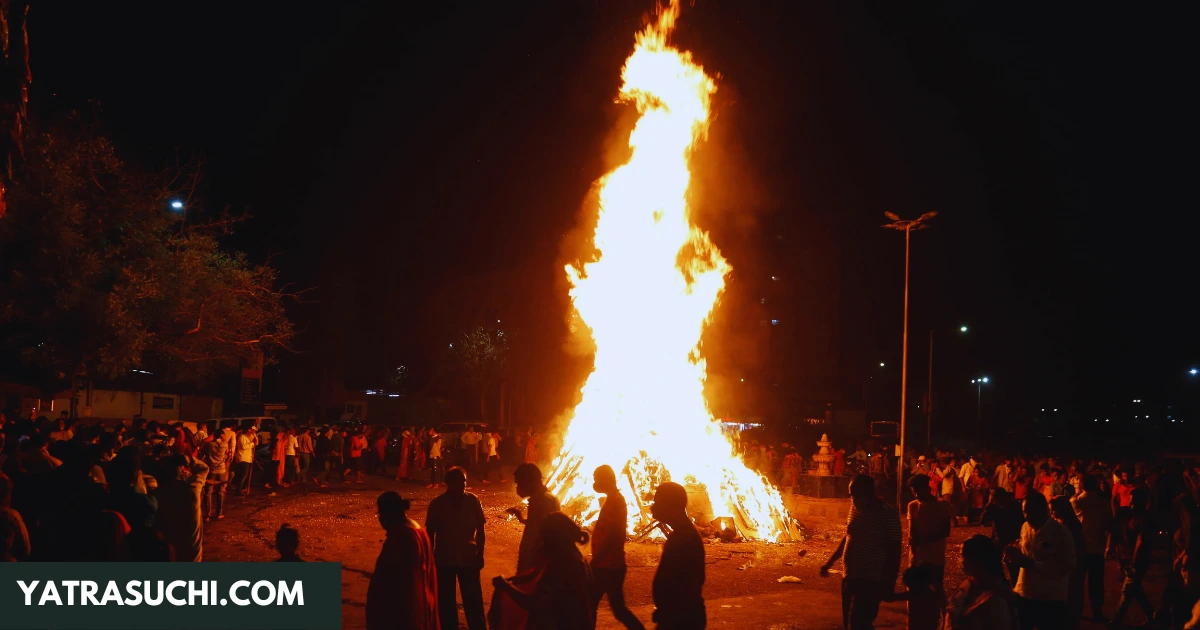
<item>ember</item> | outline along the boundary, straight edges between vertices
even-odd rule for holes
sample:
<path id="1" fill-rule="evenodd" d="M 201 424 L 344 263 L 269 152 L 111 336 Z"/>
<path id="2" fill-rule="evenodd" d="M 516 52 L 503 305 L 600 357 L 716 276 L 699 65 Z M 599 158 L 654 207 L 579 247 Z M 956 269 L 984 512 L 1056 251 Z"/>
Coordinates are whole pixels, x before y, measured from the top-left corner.
<path id="1" fill-rule="evenodd" d="M 707 234 L 691 224 L 686 198 L 690 175 L 687 162 L 695 141 L 707 132 L 710 98 L 716 86 L 688 54 L 666 44 L 680 9 L 676 0 L 636 37 L 636 47 L 623 68 L 621 98 L 636 105 L 641 116 L 629 137 L 630 160 L 598 181 L 600 210 L 594 234 L 598 260 L 567 268 L 573 305 L 595 340 L 595 361 L 548 482 L 566 508 L 588 523 L 597 517 L 600 503 L 591 488 L 591 471 L 601 463 L 614 466 L 628 504 L 630 532 L 653 530 L 648 507 L 655 487 L 664 480 L 687 483 L 694 516 L 729 517 L 746 536 L 769 540 L 788 539 L 789 520 L 778 491 L 739 460 L 711 414 L 703 395 L 705 363 L 699 352 L 699 340 L 731 268 Z"/>

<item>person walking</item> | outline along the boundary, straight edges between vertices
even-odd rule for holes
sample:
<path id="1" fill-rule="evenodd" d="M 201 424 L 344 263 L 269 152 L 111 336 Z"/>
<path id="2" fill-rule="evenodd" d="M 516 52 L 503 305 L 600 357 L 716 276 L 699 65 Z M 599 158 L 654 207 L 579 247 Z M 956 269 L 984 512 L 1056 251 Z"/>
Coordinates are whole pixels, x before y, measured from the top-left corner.
<path id="1" fill-rule="evenodd" d="M 870 630 L 878 614 L 880 603 L 885 595 L 892 593 L 899 570 L 901 557 L 901 525 L 895 509 L 888 506 L 877 497 L 873 479 L 866 475 L 858 475 L 849 483 L 852 503 L 847 523 L 847 531 L 839 545 L 820 569 L 820 575 L 826 578 L 835 561 L 844 557 L 845 570 L 841 588 L 842 596 L 843 625 L 848 630 Z"/>
<path id="2" fill-rule="evenodd" d="M 518 548 L 518 559 L 516 571 L 519 575 L 544 564 L 541 530 L 542 523 L 549 514 L 560 511 L 559 501 L 544 485 L 541 471 L 536 465 L 527 463 L 518 466 L 514 472 L 516 491 L 519 497 L 528 499 L 528 512 L 524 517 L 519 508 L 508 508 L 507 513 L 512 515 L 525 526 Z"/>
<path id="3" fill-rule="evenodd" d="M 284 480 L 287 485 L 291 485 L 295 483 L 298 471 L 297 455 L 298 449 L 298 440 L 295 427 L 288 427 L 285 434 L 283 436 L 285 440 L 284 451 Z"/>
<path id="4" fill-rule="evenodd" d="M 437 576 L 439 616 L 442 630 L 458 630 L 458 617 L 455 593 L 456 584 L 462 595 L 464 612 L 469 630 L 487 630 L 479 571 L 484 567 L 485 518 L 482 506 L 476 495 L 465 492 L 466 474 L 463 469 L 456 466 L 448 470 L 445 477 L 446 491 L 431 501 L 427 511 L 425 528 L 433 544 Z"/>
<path id="5" fill-rule="evenodd" d="M 1085 546 L 1085 556 L 1087 598 L 1092 612 L 1092 620 L 1098 623 L 1108 623 L 1102 609 L 1105 602 L 1105 554 L 1107 547 L 1108 536 L 1112 526 L 1113 516 L 1109 498 L 1103 495 L 1099 488 L 1099 481 L 1094 475 L 1086 474 L 1081 480 L 1082 492 L 1074 496 L 1070 500 L 1077 518 L 1081 522 Z"/>
<path id="6" fill-rule="evenodd" d="M 348 475 L 351 471 L 355 473 L 355 481 L 360 484 L 363 483 L 364 468 L 363 463 L 363 453 L 368 450 L 367 440 L 362 430 L 358 428 L 349 439 L 348 445 L 349 457 L 345 468 L 343 484 L 350 483 Z"/>
<path id="7" fill-rule="evenodd" d="M 1015 477 L 1011 457 L 1005 457 L 1003 463 L 997 466 L 993 474 L 993 486 L 1003 489 L 1010 494 L 1014 492 L 1014 481 Z"/>
<path id="8" fill-rule="evenodd" d="M 340 425 L 335 424 L 331 428 L 329 446 L 328 461 L 330 469 L 330 474 L 335 472 L 340 476 L 343 483 L 347 480 L 344 464 L 345 436 Z"/>
<path id="9" fill-rule="evenodd" d="M 536 464 L 538 457 L 538 444 L 539 434 L 535 433 L 531 433 L 528 437 L 525 448 L 525 463 L 532 464 Z"/>
<path id="10" fill-rule="evenodd" d="M 298 473 L 297 477 L 299 481 L 307 483 L 309 480 L 309 473 L 315 453 L 315 447 L 312 436 L 311 428 L 306 426 L 300 429 L 297 439 L 296 453 L 298 460 Z"/>
<path id="11" fill-rule="evenodd" d="M 673 482 L 664 482 L 658 486 L 651 509 L 652 517 L 670 528 L 652 584 L 652 596 L 655 608 L 652 618 L 659 630 L 702 630 L 706 627 L 707 617 L 702 591 L 705 580 L 705 554 L 702 539 L 687 513 L 687 493 L 683 486 Z"/>
<path id="12" fill-rule="evenodd" d="M 591 564 L 594 580 L 594 588 L 591 594 L 592 617 L 596 617 L 600 600 L 606 596 L 614 616 L 625 628 L 633 630 L 644 630 L 644 626 L 626 605 L 623 589 L 627 570 L 624 547 L 627 533 L 627 508 L 624 497 L 619 490 L 614 470 L 609 465 L 603 465 L 595 469 L 593 475 L 595 492 L 606 495 L 592 534 L 592 559 Z"/>
<path id="13" fill-rule="evenodd" d="M 504 483 L 499 454 L 499 446 L 501 439 L 498 432 L 489 432 L 485 434 L 484 449 L 485 464 L 484 464 L 482 476 L 483 483 L 490 483 L 489 478 L 493 470 L 497 471 L 500 476 L 499 482 Z"/>
<path id="14" fill-rule="evenodd" d="M 1023 630 L 1061 630 L 1067 627 L 1067 606 L 1070 577 L 1076 566 L 1074 541 L 1066 527 L 1052 518 L 1044 495 L 1038 492 L 1031 492 L 1022 504 L 1026 521 L 1023 525 L 1019 541 L 1005 548 L 1005 559 L 1020 568 L 1015 591 L 1019 596 L 1021 622 Z"/>
<path id="15" fill-rule="evenodd" d="M 393 491 L 382 493 L 377 501 L 378 519 L 387 534 L 369 583 L 366 599 L 366 626 L 368 630 L 439 630 L 437 578 L 432 544 L 426 531 L 406 515 L 411 503 Z"/>
<path id="16" fill-rule="evenodd" d="M 1126 614 L 1134 602 L 1138 603 L 1150 625 L 1155 622 L 1155 610 L 1146 593 L 1142 583 L 1149 569 L 1153 554 L 1152 544 L 1155 529 L 1149 514 L 1150 494 L 1149 490 L 1143 486 L 1131 490 L 1128 518 L 1120 525 L 1118 551 L 1121 568 L 1124 577 L 1118 609 L 1111 622 L 1112 628 L 1121 628 Z"/>
<path id="17" fill-rule="evenodd" d="M 946 544 L 951 532 L 951 524 L 954 518 L 953 512 L 948 504 L 935 498 L 930 491 L 928 477 L 924 475 L 916 475 L 909 479 L 910 488 L 916 498 L 908 504 L 906 513 L 909 523 L 909 543 L 912 567 L 927 567 L 933 578 L 933 583 L 939 592 L 944 592 Z"/>
<path id="18" fill-rule="evenodd" d="M 1068 497 L 1061 495 L 1055 497 L 1050 503 L 1051 516 L 1065 527 L 1071 534 L 1074 543 L 1075 559 L 1075 567 L 1070 576 L 1068 589 L 1067 630 L 1079 630 L 1085 601 L 1086 555 L 1086 543 L 1082 525 L 1076 515 Z"/>
<path id="19" fill-rule="evenodd" d="M 591 575 L 588 566 L 577 546 L 587 544 L 589 537 L 587 533 L 560 511 L 546 516 L 539 529 L 543 532 L 544 569 L 532 593 L 526 592 L 498 575 L 493 580 L 494 589 L 505 593 L 519 606 L 529 612 L 525 627 L 531 630 L 593 630 L 596 622 L 589 605 Z"/>

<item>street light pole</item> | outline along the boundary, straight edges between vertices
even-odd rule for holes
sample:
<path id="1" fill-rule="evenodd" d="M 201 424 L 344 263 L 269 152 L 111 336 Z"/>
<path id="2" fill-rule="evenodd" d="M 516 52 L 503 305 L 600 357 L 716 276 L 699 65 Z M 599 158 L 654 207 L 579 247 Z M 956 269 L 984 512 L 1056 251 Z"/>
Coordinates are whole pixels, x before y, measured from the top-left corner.
<path id="1" fill-rule="evenodd" d="M 934 336 L 934 332 L 931 328 L 929 343 L 929 371 L 926 401 L 927 428 L 926 435 L 926 449 L 928 450 L 931 446 L 931 431 L 933 407 L 933 370 Z"/>
<path id="2" fill-rule="evenodd" d="M 924 223 L 937 215 L 936 211 L 928 212 L 913 220 L 903 220 L 893 212 L 885 212 L 885 216 L 893 222 L 882 227 L 892 229 L 903 230 L 905 234 L 905 279 L 902 347 L 902 382 L 899 436 L 899 453 L 897 458 L 896 497 L 896 509 L 902 509 L 902 501 L 905 445 L 907 392 L 907 347 L 910 241 L 911 231 L 915 229 L 924 229 L 928 225 Z"/>
<path id="3" fill-rule="evenodd" d="M 971 383 L 977 385 L 977 416 L 976 431 L 978 431 L 981 424 L 981 398 L 982 384 L 989 383 L 989 377 L 983 376 L 972 380 Z"/>

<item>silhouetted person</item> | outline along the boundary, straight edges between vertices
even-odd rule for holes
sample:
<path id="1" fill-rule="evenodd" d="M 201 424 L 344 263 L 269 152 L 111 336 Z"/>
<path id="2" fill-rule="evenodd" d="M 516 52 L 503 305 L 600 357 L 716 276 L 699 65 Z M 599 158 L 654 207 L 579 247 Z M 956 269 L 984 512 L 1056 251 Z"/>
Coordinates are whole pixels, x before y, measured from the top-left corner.
<path id="1" fill-rule="evenodd" d="M 910 566 L 902 575 L 902 581 L 907 590 L 884 598 L 887 601 L 906 601 L 908 616 L 906 630 L 938 630 L 946 598 L 942 585 L 937 582 L 937 576 L 929 564 Z"/>
<path id="2" fill-rule="evenodd" d="M 962 544 L 962 566 L 965 579 L 950 598 L 944 616 L 942 630 L 1020 630 L 1017 598 L 1005 577 L 1001 551 L 990 538 L 983 535 L 975 535 Z"/>
<path id="3" fill-rule="evenodd" d="M 981 524 L 991 524 L 993 529 L 992 539 L 998 549 L 1002 549 L 1019 540 L 1021 530 L 1025 522 L 1025 518 L 1020 503 L 1008 491 L 1001 488 L 997 488 L 992 491 L 991 499 L 981 515 Z M 1015 586 L 1019 573 L 1019 567 L 1006 562 L 1010 577 L 1010 584 Z"/>
<path id="4" fill-rule="evenodd" d="M 368 587 L 366 605 L 366 625 L 368 630 L 439 630 L 438 622 L 436 574 L 432 546 L 428 536 L 419 524 L 406 516 L 411 503 L 393 491 L 382 493 L 377 501 L 379 522 L 387 534 Z"/>
<path id="5" fill-rule="evenodd" d="M 298 551 L 300 544 L 300 536 L 298 530 L 285 523 L 280 528 L 276 533 L 275 540 L 275 547 L 280 556 L 276 562 L 305 562 L 299 555 Z"/>
<path id="6" fill-rule="evenodd" d="M 644 629 L 643 625 L 626 605 L 623 590 L 627 569 L 624 546 L 627 532 L 627 508 L 624 497 L 619 491 L 614 470 L 609 465 L 602 465 L 594 470 L 594 491 L 606 496 L 592 534 L 592 557 L 591 566 L 594 578 L 594 587 L 592 593 L 592 610 L 595 617 L 601 599 L 607 595 L 610 607 L 617 620 L 629 629 Z"/>
<path id="7" fill-rule="evenodd" d="M 1079 628 L 1085 601 L 1085 586 L 1087 566 L 1086 561 L 1086 543 L 1082 524 L 1077 517 L 1068 496 L 1059 495 L 1050 501 L 1050 506 L 1052 517 L 1067 528 L 1071 535 L 1074 543 L 1075 559 L 1075 567 L 1070 576 L 1068 593 L 1067 630 L 1074 630 Z"/>
<path id="8" fill-rule="evenodd" d="M 21 514 L 11 508 L 11 498 L 12 482 L 4 473 L 0 472 L 0 528 L 5 528 L 11 538 L 7 548 L 8 559 L 15 561 L 23 561 L 28 558 L 31 550 L 29 535 Z M 0 547 L 4 546 L 4 541 L 0 540 Z M 0 553 L 6 550 L 0 548 Z"/>
<path id="9" fill-rule="evenodd" d="M 1129 516 L 1121 526 L 1119 545 L 1119 556 L 1124 579 L 1121 590 L 1121 597 L 1117 612 L 1112 621 L 1112 627 L 1122 627 L 1123 619 L 1134 602 L 1139 604 L 1148 621 L 1154 621 L 1155 610 L 1146 593 L 1142 582 L 1150 566 L 1153 553 L 1152 546 L 1154 531 L 1149 512 L 1150 492 L 1143 486 L 1138 486 L 1130 492 Z"/>
<path id="10" fill-rule="evenodd" d="M 484 565 L 485 536 L 484 531 L 485 518 L 480 501 L 474 494 L 465 492 L 466 472 L 458 466 L 449 469 L 445 475 L 446 491 L 431 501 L 427 511 L 425 528 L 433 544 L 437 575 L 439 616 L 443 630 L 458 630 L 458 616 L 455 593 L 456 582 L 462 594 L 464 612 L 469 630 L 485 630 L 486 623 L 480 577 L 480 572 Z"/>
<path id="11" fill-rule="evenodd" d="M 1107 621 L 1102 611 L 1105 600 L 1104 584 L 1105 576 L 1105 553 L 1113 518 L 1110 498 L 1101 492 L 1098 479 L 1093 474 L 1085 474 L 1082 479 L 1082 492 L 1070 498 L 1076 515 L 1082 526 L 1086 553 L 1085 559 L 1087 596 L 1092 612 L 1093 621 L 1103 623 Z"/>
<path id="12" fill-rule="evenodd" d="M 158 485 L 155 495 L 158 505 L 156 525 L 173 548 L 175 562 L 200 562 L 202 558 L 203 532 L 201 513 L 201 493 L 205 485 L 208 468 L 203 462 L 176 453 L 166 456 L 162 461 L 162 475 L 157 479 Z"/>
<path id="13" fill-rule="evenodd" d="M 547 515 L 559 511 L 560 507 L 557 498 L 547 490 L 542 481 L 542 473 L 536 465 L 529 463 L 518 465 L 514 472 L 514 479 L 518 496 L 529 499 L 528 515 L 523 517 L 519 508 L 510 508 L 507 513 L 512 514 L 525 526 L 518 550 L 517 574 L 521 574 L 541 564 L 543 548 L 541 538 L 541 526 Z"/>
<path id="14" fill-rule="evenodd" d="M 670 528 L 660 561 L 653 580 L 652 593 L 655 609 L 652 619 L 660 630 L 702 630 L 706 625 L 706 611 L 702 592 L 705 579 L 704 547 L 699 534 L 686 512 L 687 494 L 683 486 L 672 482 L 664 482 L 657 487 L 651 510 L 653 518 Z"/>
<path id="15" fill-rule="evenodd" d="M 591 630 L 596 626 L 590 601 L 589 585 L 591 580 L 588 566 L 577 546 L 588 543 L 589 535 L 562 512 L 555 512 L 545 518 L 540 529 L 544 559 L 544 569 L 532 593 L 524 593 L 498 575 L 493 580 L 494 587 L 507 593 L 517 605 L 527 610 L 529 614 L 525 627 L 529 630 Z"/>
<path id="16" fill-rule="evenodd" d="M 844 555 L 845 571 L 841 589 L 842 595 L 843 625 L 849 630 L 868 630 L 872 628 L 883 597 L 893 591 L 900 564 L 901 552 L 901 526 L 896 510 L 885 504 L 877 497 L 873 479 L 866 475 L 856 475 L 850 484 L 852 504 L 847 523 L 847 532 L 839 545 L 819 571 L 824 578 L 834 563 Z"/>

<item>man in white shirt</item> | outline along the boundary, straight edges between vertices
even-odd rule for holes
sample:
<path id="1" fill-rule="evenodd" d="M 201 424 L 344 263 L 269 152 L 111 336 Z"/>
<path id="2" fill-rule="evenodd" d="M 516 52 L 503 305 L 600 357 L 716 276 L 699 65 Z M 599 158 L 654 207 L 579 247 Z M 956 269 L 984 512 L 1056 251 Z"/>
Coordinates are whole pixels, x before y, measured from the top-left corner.
<path id="1" fill-rule="evenodd" d="M 430 483 L 427 487 L 432 488 L 442 483 L 443 469 L 443 438 L 436 431 L 430 430 L 430 443 L 428 459 L 430 470 Z"/>
<path id="2" fill-rule="evenodd" d="M 964 487 L 967 486 L 969 481 L 973 475 L 977 465 L 977 463 L 974 457 L 970 457 L 967 463 L 960 467 L 958 474 L 961 481 Z"/>
<path id="3" fill-rule="evenodd" d="M 474 473 L 478 473 L 479 445 L 482 438 L 482 434 L 478 432 L 474 426 L 469 426 L 466 432 L 460 435 L 459 440 L 463 450 L 465 452 L 469 470 Z"/>
<path id="4" fill-rule="evenodd" d="M 255 452 L 258 443 L 256 427 L 252 426 L 237 434 L 233 466 L 235 478 L 233 484 L 236 491 L 243 495 L 249 495 L 250 482 Z"/>
<path id="5" fill-rule="evenodd" d="M 1030 493 L 1023 504 L 1026 521 L 1022 528 L 1019 542 L 1006 548 L 1005 559 L 1020 569 L 1015 591 L 1020 597 L 1021 626 L 1030 630 L 1057 630 L 1068 627 L 1068 600 L 1070 576 L 1076 565 L 1075 546 L 1072 535 L 1066 527 L 1052 518 L 1045 497 L 1038 493 Z"/>
<path id="6" fill-rule="evenodd" d="M 1005 490 L 1011 494 L 1014 490 L 1014 474 L 1011 457 L 1006 457 L 1003 463 L 997 466 L 993 476 L 994 486 Z"/>
<path id="7" fill-rule="evenodd" d="M 484 441 L 485 463 L 482 474 L 482 483 L 490 483 L 488 477 L 493 469 L 499 469 L 499 463 L 498 450 L 499 437 L 498 433 L 488 432 Z M 500 482 L 504 482 L 503 477 Z"/>

